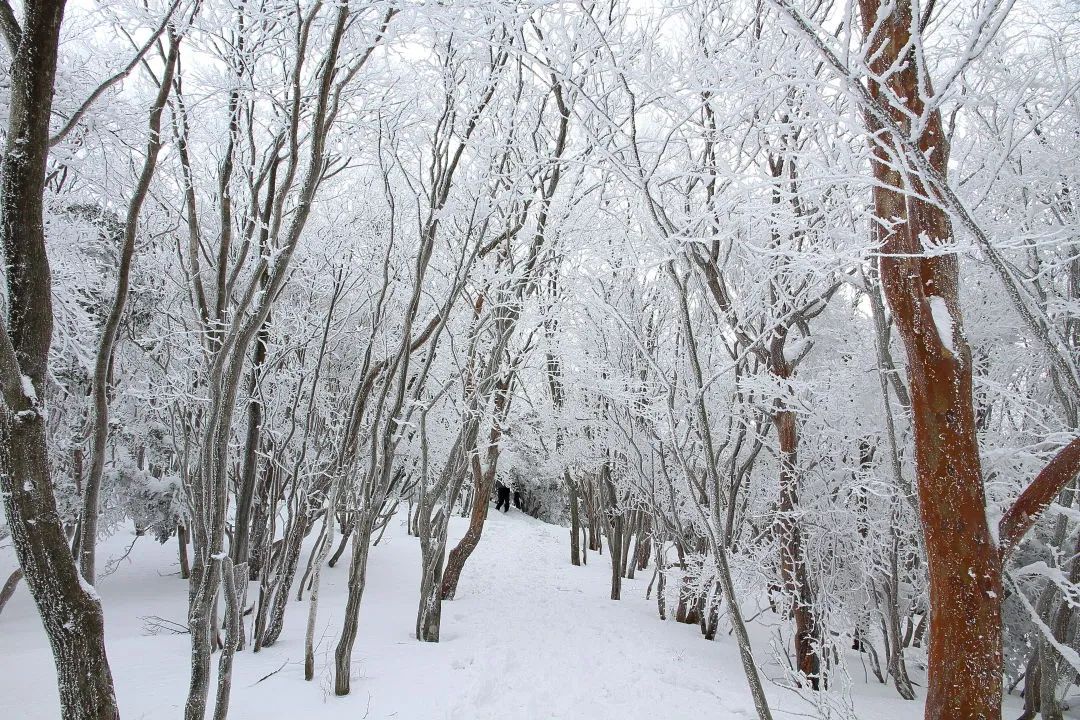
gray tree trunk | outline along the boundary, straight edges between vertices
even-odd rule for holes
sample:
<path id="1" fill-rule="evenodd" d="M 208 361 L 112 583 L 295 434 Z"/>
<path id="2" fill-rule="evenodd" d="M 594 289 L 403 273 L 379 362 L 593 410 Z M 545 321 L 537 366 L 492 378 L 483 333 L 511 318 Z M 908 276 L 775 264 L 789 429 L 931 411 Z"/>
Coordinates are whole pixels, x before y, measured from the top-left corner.
<path id="1" fill-rule="evenodd" d="M 7 314 L 0 335 L 0 490 L 17 560 L 42 619 L 54 655 L 62 716 L 68 720 L 113 720 L 119 716 L 104 640 L 104 626 L 100 600 L 81 578 L 59 518 L 49 467 L 47 432 L 42 406 L 53 327 L 50 272 L 44 236 L 43 199 L 59 35 L 65 0 L 26 0 L 21 27 L 12 16 L 3 29 L 11 52 L 9 116 L 0 184 L 0 230 L 6 258 Z"/>

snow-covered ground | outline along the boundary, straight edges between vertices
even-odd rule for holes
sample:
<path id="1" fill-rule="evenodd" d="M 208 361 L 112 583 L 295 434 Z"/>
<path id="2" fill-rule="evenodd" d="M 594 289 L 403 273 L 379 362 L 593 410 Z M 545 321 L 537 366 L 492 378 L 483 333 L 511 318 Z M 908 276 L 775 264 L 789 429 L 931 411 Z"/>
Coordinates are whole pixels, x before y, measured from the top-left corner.
<path id="1" fill-rule="evenodd" d="M 719 719 L 756 717 L 732 637 L 722 633 L 714 643 L 703 639 L 696 627 L 658 620 L 655 601 L 643 598 L 652 571 L 624 584 L 622 602 L 608 600 L 610 568 L 606 558 L 591 554 L 587 568 L 569 565 L 567 530 L 512 513 L 491 513 L 481 544 L 463 573 L 457 600 L 445 604 L 441 644 L 418 643 L 412 635 L 419 585 L 419 546 L 396 520 L 373 553 L 354 658 L 353 695 L 339 699 L 332 694 L 332 654 L 340 627 L 347 554 L 337 568 L 324 570 L 316 679 L 303 681 L 303 640 L 308 604 L 292 601 L 281 641 L 257 654 L 243 652 L 237 657 L 230 715 L 235 720 L 327 718 L 416 720 L 554 718 L 670 720 L 697 717 Z M 144 618 L 155 616 L 184 623 L 187 587 L 179 578 L 174 541 L 162 547 L 148 537 L 137 541 L 128 559 L 99 584 L 105 607 L 108 650 L 124 719 L 181 717 L 187 686 L 188 636 L 149 633 Z M 0 617 L 0 719 L 54 719 L 59 713 L 51 654 L 28 592 L 22 586 Z M 889 687 L 864 682 L 862 669 L 851 669 L 855 716 L 863 720 L 907 720 L 922 717 L 921 702 L 905 702 Z M 826 714 L 773 682 L 768 689 L 775 718 L 792 718 Z M 123 532 L 103 545 L 103 557 L 122 555 L 132 538 Z M 768 656 L 767 636 L 758 631 L 760 661 Z M 0 578 L 14 565 L 12 556 L 0 556 Z M 1019 715 L 1017 700 L 1009 699 L 1005 718 Z M 465 526 L 459 518 L 451 530 L 460 536 Z M 830 704 L 840 706 L 839 693 Z"/>

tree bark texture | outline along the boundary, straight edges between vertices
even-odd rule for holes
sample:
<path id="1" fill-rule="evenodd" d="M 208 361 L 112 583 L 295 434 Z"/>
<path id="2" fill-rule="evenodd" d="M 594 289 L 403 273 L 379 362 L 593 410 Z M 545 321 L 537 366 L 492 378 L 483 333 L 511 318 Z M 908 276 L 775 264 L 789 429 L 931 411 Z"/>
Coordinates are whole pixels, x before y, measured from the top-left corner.
<path id="1" fill-rule="evenodd" d="M 795 624 L 795 650 L 796 668 L 806 679 L 814 690 L 819 690 L 823 680 L 818 645 L 821 639 L 819 626 L 814 609 L 814 600 L 802 547 L 802 533 L 797 519 L 799 478 L 797 469 L 798 427 L 794 411 L 785 409 L 776 413 L 774 420 L 778 432 L 781 463 L 780 474 L 780 495 L 776 525 L 780 548 L 781 573 L 785 592 L 792 602 L 791 611 Z"/>
<path id="2" fill-rule="evenodd" d="M 105 646 L 103 617 L 99 599 L 82 581 L 60 521 L 50 474 L 45 420 L 39 400 L 44 394 L 53 323 L 50 270 L 45 247 L 43 197 L 59 33 L 65 6 L 64 0 L 27 0 L 10 67 L 11 100 L 0 195 L 0 227 L 6 258 L 8 302 L 6 323 L 0 335 L 0 388 L 4 397 L 0 415 L 0 489 L 16 555 L 49 639 L 57 671 L 61 714 L 69 720 L 111 720 L 119 715 Z"/>
<path id="3" fill-rule="evenodd" d="M 924 196 L 931 192 L 919 178 L 902 172 L 891 155 L 899 150 L 895 137 L 893 147 L 874 145 L 874 207 L 881 229 L 880 274 L 885 295 L 906 346 L 921 520 L 925 539 L 931 610 L 926 720 L 996 719 L 1000 717 L 1002 653 L 1001 607 L 1002 587 L 1000 558 L 988 526 L 972 396 L 971 354 L 962 327 L 958 283 L 958 258 L 954 253 L 925 257 L 922 240 L 946 248 L 953 238 L 950 220 L 940 207 L 908 193 Z M 925 71 L 913 53 L 902 59 L 899 53 L 911 51 L 912 6 L 909 0 L 885 6 L 874 0 L 860 0 L 863 29 L 869 40 L 870 66 L 877 79 L 870 81 L 870 93 L 905 132 L 910 129 L 909 117 L 924 114 L 924 93 L 932 93 Z M 948 151 L 939 111 L 928 112 L 921 136 L 913 139 L 941 175 L 945 175 Z M 867 113 L 871 132 L 883 131 L 881 123 Z"/>
<path id="4" fill-rule="evenodd" d="M 454 598 L 464 565 L 479 543 L 488 512 L 490 494 L 494 484 L 499 456 L 499 443 L 502 437 L 502 421 L 505 416 L 509 399 L 510 386 L 513 382 L 513 375 L 509 372 L 496 383 L 492 424 L 489 434 L 486 456 L 487 467 L 482 470 L 478 453 L 472 454 L 471 463 L 475 483 L 473 506 L 469 526 L 465 534 L 456 546 L 450 551 L 444 572 L 441 591 L 443 600 L 450 600 Z"/>
<path id="5" fill-rule="evenodd" d="M 370 539 L 377 510 L 369 507 L 358 511 L 357 523 L 352 538 L 352 558 L 349 570 L 347 599 L 344 624 L 341 637 L 335 651 L 335 694 L 339 696 L 349 695 L 351 687 L 351 655 L 357 634 L 359 611 L 366 584 L 367 562 L 371 546 Z"/>

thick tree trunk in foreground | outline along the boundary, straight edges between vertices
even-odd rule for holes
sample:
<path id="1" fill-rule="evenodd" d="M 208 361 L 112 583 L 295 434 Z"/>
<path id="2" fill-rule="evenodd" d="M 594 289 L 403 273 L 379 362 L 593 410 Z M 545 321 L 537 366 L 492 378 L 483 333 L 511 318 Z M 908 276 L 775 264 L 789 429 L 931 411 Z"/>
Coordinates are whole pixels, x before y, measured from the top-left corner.
<path id="1" fill-rule="evenodd" d="M 104 623 L 99 599 L 82 581 L 64 535 L 54 501 L 48 467 L 44 421 L 36 411 L 27 409 L 12 417 L 5 412 L 0 424 L 3 446 L 0 450 L 0 490 L 5 498 L 5 507 L 17 555 L 27 583 L 36 603 L 52 648 L 57 671 L 62 718 L 75 720 L 101 720 L 119 717 L 110 669 L 104 645 Z"/>
<path id="2" fill-rule="evenodd" d="M 50 475 L 45 421 L 38 398 L 43 397 L 53 325 L 50 270 L 45 248 L 43 198 L 50 120 L 60 27 L 64 11 L 64 0 L 27 0 L 21 29 L 11 17 L 3 26 L 12 56 L 10 72 L 11 96 L 0 195 L 0 225 L 6 258 L 8 301 L 6 322 L 0 333 L 0 387 L 4 399 L 0 412 L 0 490 L 18 561 L 42 619 L 56 663 L 62 717 L 70 720 L 110 720 L 118 717 L 114 687 L 105 649 L 103 617 L 99 599 L 82 581 L 61 525 Z"/>
<path id="3" fill-rule="evenodd" d="M 879 146 L 874 148 L 875 215 L 891 229 L 882 229 L 880 272 L 883 288 L 907 352 L 921 518 L 925 537 L 931 604 L 928 690 L 925 713 L 926 719 L 1000 718 L 1002 653 L 1001 616 L 1001 562 L 988 525 L 973 406 L 970 350 L 962 330 L 958 286 L 958 258 L 954 254 L 923 257 L 922 238 L 946 248 L 953 238 L 950 220 L 942 208 L 904 194 L 906 190 L 922 193 L 927 190 L 917 178 L 903 176 L 889 160 L 889 151 Z M 908 110 L 892 109 L 893 120 L 907 130 L 906 112 L 921 113 L 924 105 L 920 89 L 927 81 L 914 59 L 901 64 L 897 52 L 908 46 L 912 19 L 910 0 L 900 0 L 871 38 L 872 70 L 887 78 L 887 87 L 871 82 L 871 93 L 890 109 L 889 93 L 897 93 Z M 932 112 L 918 144 L 943 176 L 948 152 L 939 113 Z M 882 10 L 875 0 L 860 0 L 864 32 L 870 36 Z M 880 123 L 870 118 L 871 131 L 880 130 Z"/>
<path id="4" fill-rule="evenodd" d="M 874 135 L 874 202 L 882 239 L 880 265 L 882 285 L 907 352 L 917 478 L 930 588 L 929 672 L 925 717 L 930 720 L 998 719 L 1001 715 L 1002 679 L 1002 561 L 1080 466 L 1080 440 L 1074 440 L 1045 467 L 999 522 L 1000 551 L 988 527 L 972 393 L 972 362 L 960 314 L 957 254 L 926 255 L 923 244 L 947 248 L 953 240 L 951 221 L 943 209 L 920 198 L 941 196 L 940 185 L 946 176 L 948 148 L 938 110 L 926 113 L 924 98 L 934 92 L 918 57 L 899 57 L 911 47 L 912 4 L 907 0 L 884 6 L 873 0 L 859 0 L 873 76 L 868 86 L 874 102 L 865 107 L 868 128 Z M 891 157 L 899 152 L 920 166 L 919 153 L 937 178 L 902 173 Z M 910 118 L 925 116 L 920 135 L 912 138 Z"/>

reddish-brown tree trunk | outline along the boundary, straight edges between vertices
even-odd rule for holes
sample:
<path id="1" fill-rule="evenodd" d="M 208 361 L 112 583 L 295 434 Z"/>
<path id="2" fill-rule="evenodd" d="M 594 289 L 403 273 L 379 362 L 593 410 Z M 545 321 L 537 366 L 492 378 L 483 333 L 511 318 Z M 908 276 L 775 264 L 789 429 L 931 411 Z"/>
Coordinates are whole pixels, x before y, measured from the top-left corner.
<path id="1" fill-rule="evenodd" d="M 881 241 L 880 271 L 884 292 L 906 346 L 912 406 L 916 469 L 930 589 L 929 677 L 925 716 L 928 720 L 1000 718 L 1002 654 L 1001 611 L 1001 561 L 988 525 L 973 406 L 970 350 L 963 332 L 958 289 L 958 260 L 956 254 L 924 255 L 923 241 L 946 248 L 953 238 L 950 220 L 942 209 L 911 194 L 928 194 L 922 179 L 899 172 L 889 153 L 901 152 L 899 139 L 889 138 L 874 147 L 874 201 Z M 868 37 L 872 71 L 881 81 L 870 81 L 870 92 L 903 132 L 911 132 L 908 118 L 924 115 L 923 93 L 932 93 L 929 80 L 913 53 L 900 59 L 899 52 L 910 52 L 911 1 L 897 0 L 888 16 L 877 0 L 860 0 L 863 28 Z M 927 113 L 921 136 L 912 139 L 944 178 L 948 151 L 938 111 Z M 867 114 L 871 132 L 880 133 L 882 124 Z"/>
<path id="2" fill-rule="evenodd" d="M 795 649 L 796 667 L 807 679 L 814 690 L 819 690 L 821 682 L 821 665 L 816 646 L 820 638 L 807 569 L 803 555 L 801 531 L 797 518 L 799 477 L 797 472 L 798 428 L 795 413 L 791 410 L 780 410 L 773 419 L 778 432 L 781 463 L 780 476 L 780 495 L 776 528 L 780 546 L 781 573 L 785 591 L 792 601 L 792 615 L 795 622 Z"/>

